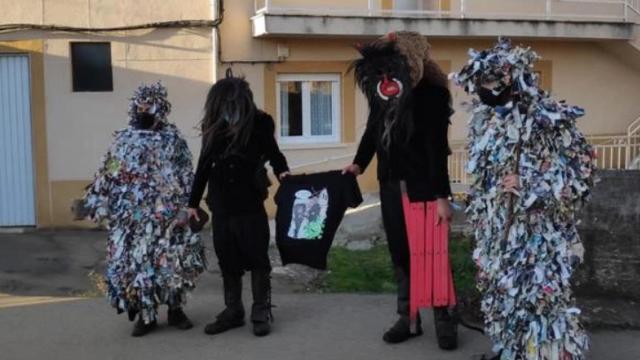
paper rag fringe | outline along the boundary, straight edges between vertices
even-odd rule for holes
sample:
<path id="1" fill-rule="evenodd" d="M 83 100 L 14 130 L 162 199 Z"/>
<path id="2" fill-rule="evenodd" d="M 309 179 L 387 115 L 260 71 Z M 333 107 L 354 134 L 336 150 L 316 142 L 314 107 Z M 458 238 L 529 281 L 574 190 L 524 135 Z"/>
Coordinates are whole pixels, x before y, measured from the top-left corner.
<path id="1" fill-rule="evenodd" d="M 186 302 L 186 292 L 195 288 L 195 279 L 206 269 L 206 261 L 199 235 L 191 232 L 190 228 L 175 226 L 175 215 L 186 206 L 193 178 L 192 157 L 187 145 L 174 124 L 164 124 L 161 130 L 155 131 L 129 128 L 116 132 L 114 141 L 105 156 L 92 184 L 87 188 L 85 203 L 90 212 L 90 218 L 97 222 L 106 220 L 109 231 L 107 246 L 107 269 L 108 299 L 118 312 L 128 312 L 131 319 L 139 312 L 146 323 L 156 320 L 158 305 L 180 306 Z"/>
<path id="2" fill-rule="evenodd" d="M 475 232 L 477 244 L 473 257 L 479 267 L 478 286 L 483 295 L 481 308 L 485 316 L 485 331 L 492 339 L 495 353 L 501 352 L 501 360 L 582 360 L 589 347 L 588 337 L 579 321 L 580 310 L 576 307 L 570 284 L 572 274 L 582 260 L 584 251 L 576 228 L 575 209 L 589 199 L 594 180 L 594 152 L 574 122 L 585 113 L 583 109 L 553 100 L 539 87 L 533 64 L 539 58 L 531 49 L 511 46 L 509 40 L 501 39 L 495 47 L 481 52 L 470 50 L 471 59 L 460 72 L 451 76 L 456 84 L 463 87 L 470 94 L 475 94 L 479 82 L 494 82 L 496 95 L 511 82 L 518 99 L 514 102 L 492 108 L 475 99 L 469 104 L 468 171 L 474 179 L 470 192 L 470 203 L 466 211 Z M 510 200 L 511 195 L 501 191 L 501 179 L 517 170 L 520 180 L 519 195 Z"/>

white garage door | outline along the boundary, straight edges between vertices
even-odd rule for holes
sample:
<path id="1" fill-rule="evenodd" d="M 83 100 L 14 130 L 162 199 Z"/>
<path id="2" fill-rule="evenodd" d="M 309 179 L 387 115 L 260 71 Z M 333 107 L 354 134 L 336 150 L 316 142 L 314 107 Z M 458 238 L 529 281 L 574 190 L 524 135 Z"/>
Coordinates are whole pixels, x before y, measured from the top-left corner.
<path id="1" fill-rule="evenodd" d="M 35 221 L 34 172 L 33 166 L 30 97 L 29 58 L 25 55 L 0 55 L 0 227 L 23 226 L 34 226 Z"/>

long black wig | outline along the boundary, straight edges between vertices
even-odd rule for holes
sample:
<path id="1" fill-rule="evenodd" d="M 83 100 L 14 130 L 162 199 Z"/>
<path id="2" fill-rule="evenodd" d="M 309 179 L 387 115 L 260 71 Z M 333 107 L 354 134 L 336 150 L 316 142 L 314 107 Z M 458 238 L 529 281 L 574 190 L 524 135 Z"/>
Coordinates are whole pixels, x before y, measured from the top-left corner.
<path id="1" fill-rule="evenodd" d="M 217 81 L 211 88 L 206 99 L 203 118 L 200 123 L 202 134 L 202 153 L 208 155 L 218 141 L 228 140 L 228 145 L 224 152 L 237 151 L 247 145 L 254 127 L 255 117 L 258 111 L 253 99 L 253 94 L 247 81 L 241 77 L 235 77 L 230 69 L 228 69 L 225 78 Z"/>

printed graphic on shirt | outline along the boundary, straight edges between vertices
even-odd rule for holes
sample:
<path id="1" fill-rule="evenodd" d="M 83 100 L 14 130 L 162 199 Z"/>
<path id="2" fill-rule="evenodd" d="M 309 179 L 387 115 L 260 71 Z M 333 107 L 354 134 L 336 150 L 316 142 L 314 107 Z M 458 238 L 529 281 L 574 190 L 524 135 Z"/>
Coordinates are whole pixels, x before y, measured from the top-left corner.
<path id="1" fill-rule="evenodd" d="M 325 188 L 318 192 L 312 192 L 308 190 L 300 190 L 295 193 L 295 198 L 292 210 L 292 219 L 288 234 L 289 238 L 304 240 L 314 240 L 321 239 L 323 235 L 327 216 L 327 212 L 329 201 L 329 197 L 328 190 Z"/>

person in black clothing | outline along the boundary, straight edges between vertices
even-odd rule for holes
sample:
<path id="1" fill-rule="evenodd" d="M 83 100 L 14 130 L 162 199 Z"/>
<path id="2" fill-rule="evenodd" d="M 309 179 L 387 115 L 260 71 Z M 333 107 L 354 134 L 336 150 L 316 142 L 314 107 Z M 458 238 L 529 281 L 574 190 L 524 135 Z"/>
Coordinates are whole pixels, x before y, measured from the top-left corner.
<path id="1" fill-rule="evenodd" d="M 417 33 L 399 32 L 392 33 L 358 49 L 362 57 L 352 64 L 359 87 L 367 97 L 370 108 L 369 119 L 353 163 L 345 168 L 344 172 L 360 175 L 370 163 L 375 154 L 378 159 L 377 174 L 379 178 L 382 213 L 389 248 L 396 274 L 398 289 L 397 310 L 400 317 L 393 327 L 385 333 L 383 339 L 390 343 L 399 343 L 422 333 L 419 323 L 417 333 L 411 333 L 409 314 L 410 257 L 407 233 L 403 211 L 402 194 L 406 191 L 411 202 L 437 201 L 438 221 L 449 220 L 452 214 L 448 198 L 451 194 L 447 165 L 447 157 L 450 153 L 447 137 L 450 116 L 453 112 L 451 108 L 451 97 L 447 85 L 447 78 L 435 62 L 428 57 L 429 45 L 424 37 Z M 438 341 L 442 349 L 455 349 L 457 345 L 457 333 L 455 324 L 447 307 L 434 308 Z"/>
<path id="2" fill-rule="evenodd" d="M 245 271 L 251 271 L 253 299 L 251 319 L 255 336 L 264 336 L 270 332 L 271 313 L 270 292 L 270 278 L 271 266 L 268 253 L 270 235 L 267 215 L 264 205 L 268 192 L 269 181 L 264 164 L 269 161 L 277 177 L 282 179 L 289 174 L 287 161 L 279 149 L 274 136 L 275 127 L 273 118 L 256 108 L 249 85 L 244 79 L 236 77 L 228 70 L 226 79 L 221 79 L 210 89 L 205 106 L 205 113 L 202 123 L 202 147 L 189 202 L 189 218 L 197 218 L 197 209 L 208 183 L 208 194 L 206 201 L 212 213 L 213 241 L 223 278 L 226 309 L 219 314 L 214 322 L 205 326 L 205 332 L 211 335 L 244 325 L 245 310 L 242 301 L 242 277 Z"/>

